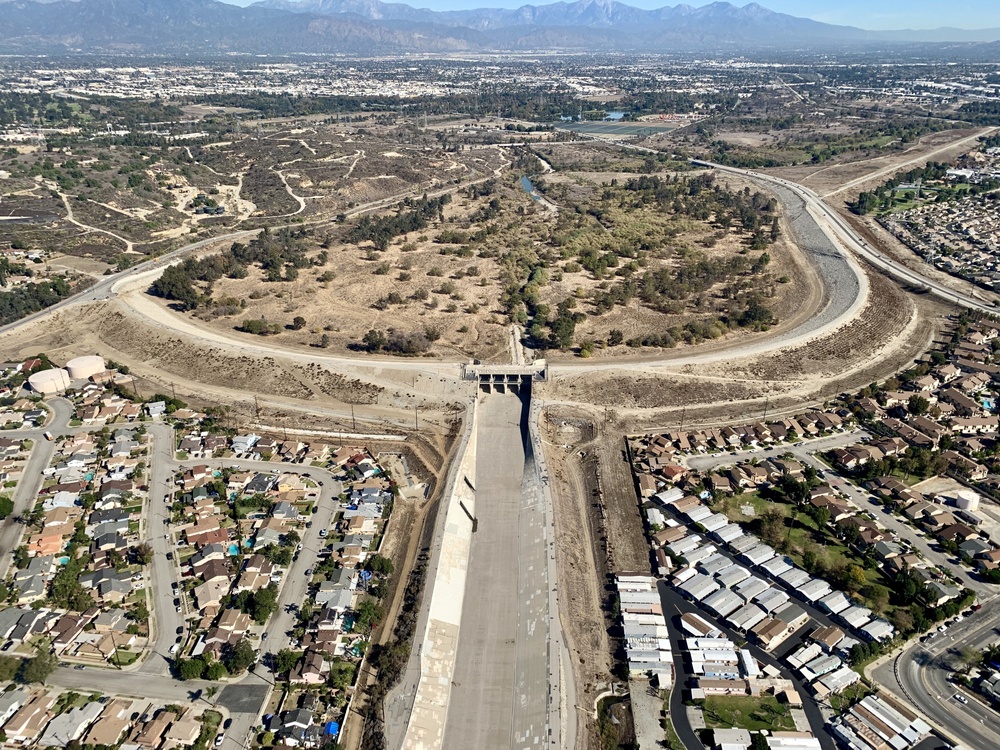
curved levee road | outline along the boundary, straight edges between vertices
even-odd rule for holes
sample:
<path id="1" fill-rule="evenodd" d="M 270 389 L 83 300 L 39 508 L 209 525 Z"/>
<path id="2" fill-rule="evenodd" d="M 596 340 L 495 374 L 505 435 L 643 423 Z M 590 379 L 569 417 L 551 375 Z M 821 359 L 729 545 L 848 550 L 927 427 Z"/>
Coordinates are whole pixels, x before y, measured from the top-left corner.
<path id="1" fill-rule="evenodd" d="M 874 267 L 883 271 L 901 283 L 917 287 L 951 303 L 989 314 L 997 315 L 997 307 L 955 290 L 935 280 L 930 279 L 884 255 L 874 248 L 849 225 L 845 219 L 824 203 L 821 197 L 814 191 L 799 184 L 773 176 L 706 162 L 696 161 L 692 163 L 744 176 L 768 184 L 778 190 L 784 189 L 797 195 L 815 215 L 817 223 L 830 238 L 863 258 Z"/>

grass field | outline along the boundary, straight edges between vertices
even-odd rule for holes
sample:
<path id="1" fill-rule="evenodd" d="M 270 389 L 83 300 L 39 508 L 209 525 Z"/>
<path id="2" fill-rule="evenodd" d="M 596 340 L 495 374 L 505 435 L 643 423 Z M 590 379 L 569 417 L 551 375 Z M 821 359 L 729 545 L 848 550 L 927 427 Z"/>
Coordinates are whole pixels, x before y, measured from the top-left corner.
<path id="1" fill-rule="evenodd" d="M 795 726 L 788 707 L 778 702 L 774 696 L 717 696 L 709 698 L 705 701 L 704 710 L 706 725 L 710 728 L 722 728 L 735 727 L 750 730 L 794 730 Z"/>

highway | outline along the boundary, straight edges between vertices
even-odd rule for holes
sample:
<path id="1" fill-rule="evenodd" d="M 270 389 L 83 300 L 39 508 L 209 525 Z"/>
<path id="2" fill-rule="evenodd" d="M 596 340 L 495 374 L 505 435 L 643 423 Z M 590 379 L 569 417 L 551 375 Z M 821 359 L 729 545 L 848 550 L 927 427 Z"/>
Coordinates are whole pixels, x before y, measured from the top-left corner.
<path id="1" fill-rule="evenodd" d="M 969 750 L 997 747 L 1000 743 L 1000 717 L 973 693 L 948 682 L 953 667 L 958 664 L 961 651 L 968 648 L 980 651 L 997 641 L 997 629 L 1000 624 L 1000 608 L 986 607 L 924 643 L 917 643 L 872 670 L 872 675 L 877 682 L 911 703 L 941 731 Z M 954 698 L 954 694 L 963 694 L 969 701 L 964 704 Z"/>

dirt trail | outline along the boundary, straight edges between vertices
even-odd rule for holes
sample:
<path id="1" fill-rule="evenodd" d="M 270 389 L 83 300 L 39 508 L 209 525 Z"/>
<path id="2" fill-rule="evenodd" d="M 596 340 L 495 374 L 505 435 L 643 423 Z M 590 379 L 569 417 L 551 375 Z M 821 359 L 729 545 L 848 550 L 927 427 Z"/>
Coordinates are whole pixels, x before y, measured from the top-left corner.
<path id="1" fill-rule="evenodd" d="M 113 232 L 88 225 L 80 221 L 75 218 L 69 198 L 53 183 L 48 183 L 47 186 L 58 195 L 63 203 L 67 213 L 66 217 L 66 221 L 88 232 L 99 233 L 117 240 L 125 244 L 125 252 L 132 252 L 134 248 L 133 242 Z"/>

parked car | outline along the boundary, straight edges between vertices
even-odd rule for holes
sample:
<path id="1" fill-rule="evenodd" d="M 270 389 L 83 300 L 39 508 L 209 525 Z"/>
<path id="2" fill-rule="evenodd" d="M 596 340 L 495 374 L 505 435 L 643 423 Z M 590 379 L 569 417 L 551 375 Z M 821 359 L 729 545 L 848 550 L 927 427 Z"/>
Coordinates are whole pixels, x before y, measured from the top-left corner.
<path id="1" fill-rule="evenodd" d="M 956 693 L 953 697 L 955 698 L 954 699 L 963 704 L 967 704 L 968 700 L 965 696 L 958 693 Z"/>
<path id="2" fill-rule="evenodd" d="M 178 626 L 175 631 L 178 636 L 182 635 L 184 631 L 184 627 L 182 626 Z"/>

